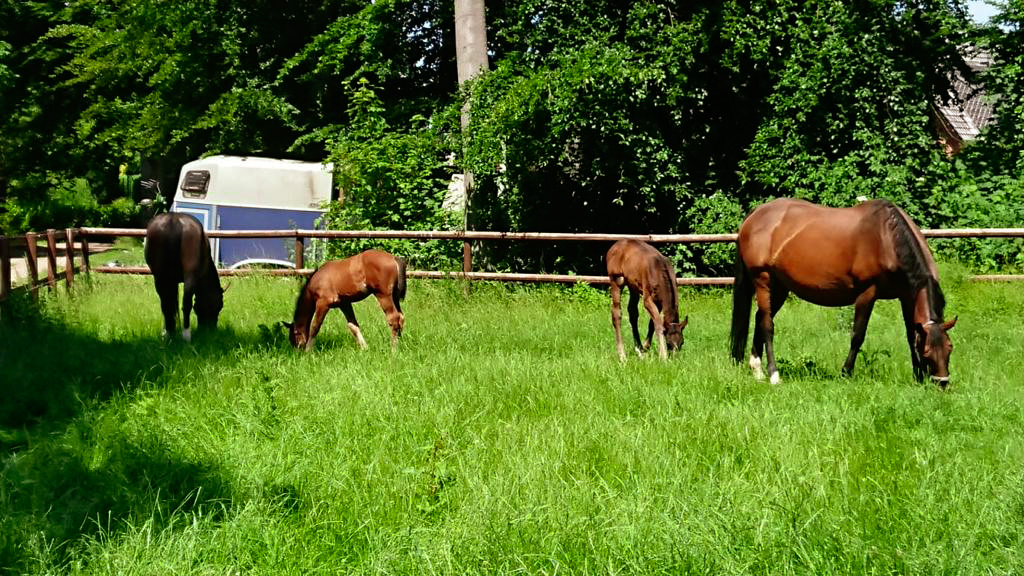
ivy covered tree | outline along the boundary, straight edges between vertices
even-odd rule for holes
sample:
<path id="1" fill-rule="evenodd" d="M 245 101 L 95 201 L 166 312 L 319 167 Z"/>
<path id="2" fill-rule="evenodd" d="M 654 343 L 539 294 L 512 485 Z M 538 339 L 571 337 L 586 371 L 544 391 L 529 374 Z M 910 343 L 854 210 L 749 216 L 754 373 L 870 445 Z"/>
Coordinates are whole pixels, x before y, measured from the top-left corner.
<path id="1" fill-rule="evenodd" d="M 964 64 L 956 48 L 970 30 L 960 3 L 881 0 L 850 3 L 784 0 L 769 2 L 607 2 L 584 6 L 563 0 L 534 0 L 505 4 L 494 23 L 499 55 L 494 72 L 479 82 L 474 94 L 475 128 L 468 164 L 477 175 L 481 195 L 491 194 L 481 217 L 498 229 L 628 232 L 732 232 L 751 205 L 771 196 L 792 195 L 835 204 L 849 204 L 857 195 L 886 196 L 909 206 L 914 215 L 927 221 L 928 213 L 914 202 L 932 192 L 925 177 L 946 161 L 935 144 L 929 112 L 934 95 L 948 92 L 948 72 Z M 701 255 L 708 264 L 725 268 L 728 256 L 721 247 Z M 600 259 L 582 254 L 578 261 L 598 263 Z M 678 262 L 685 271 L 694 259 Z"/>

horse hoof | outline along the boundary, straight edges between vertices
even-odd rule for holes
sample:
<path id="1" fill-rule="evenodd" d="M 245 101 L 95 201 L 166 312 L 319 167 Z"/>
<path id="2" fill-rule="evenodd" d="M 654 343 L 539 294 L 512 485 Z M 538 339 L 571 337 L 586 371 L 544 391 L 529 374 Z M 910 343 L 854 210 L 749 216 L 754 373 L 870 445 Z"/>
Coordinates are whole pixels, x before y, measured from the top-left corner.
<path id="1" fill-rule="evenodd" d="M 762 380 L 764 377 L 764 373 L 762 369 L 762 360 L 758 357 L 751 356 L 749 363 L 751 369 L 756 380 Z"/>
<path id="2" fill-rule="evenodd" d="M 780 376 L 778 372 L 773 372 L 770 379 L 770 384 L 775 385 L 779 384 L 781 380 Z"/>

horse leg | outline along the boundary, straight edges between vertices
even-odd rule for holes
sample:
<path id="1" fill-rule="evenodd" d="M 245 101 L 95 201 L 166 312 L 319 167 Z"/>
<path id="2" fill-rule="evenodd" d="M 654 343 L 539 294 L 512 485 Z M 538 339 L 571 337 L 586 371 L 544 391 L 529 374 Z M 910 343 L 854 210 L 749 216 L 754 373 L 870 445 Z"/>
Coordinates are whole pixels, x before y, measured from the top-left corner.
<path id="1" fill-rule="evenodd" d="M 305 351 L 311 351 L 314 347 L 315 343 L 315 339 L 324 321 L 326 316 L 330 309 L 329 303 L 322 300 L 317 300 L 316 304 L 316 308 L 309 330 L 305 346 Z"/>
<path id="2" fill-rule="evenodd" d="M 913 298 L 901 298 L 900 300 L 902 313 L 905 325 L 906 336 L 910 352 L 913 370 L 915 379 L 920 382 L 924 379 L 925 372 L 922 360 L 919 356 L 915 343 L 916 338 L 914 324 L 915 324 L 914 317 L 915 302 Z"/>
<path id="3" fill-rule="evenodd" d="M 652 343 L 652 338 L 654 334 L 655 330 L 655 325 L 654 320 L 652 315 L 649 319 L 647 330 L 647 335 L 645 341 L 644 339 L 646 349 L 649 349 Z M 647 308 L 645 302 L 645 309 Z"/>
<path id="4" fill-rule="evenodd" d="M 650 342 L 652 327 L 658 338 L 659 354 L 663 360 L 668 358 L 667 346 L 664 333 L 664 326 L 662 316 L 655 303 L 652 295 L 646 295 L 644 299 L 645 308 L 650 317 L 648 332 L 648 342 Z"/>
<path id="5" fill-rule="evenodd" d="M 763 325 L 762 312 L 759 307 L 755 312 L 754 321 L 751 354 L 749 361 L 749 365 L 756 380 L 762 380 L 764 376 L 762 357 L 764 349 L 764 336 L 761 327 Z"/>
<path id="6" fill-rule="evenodd" d="M 621 331 L 621 300 L 622 286 L 613 280 L 610 287 L 610 292 L 612 304 L 612 321 L 616 339 L 616 347 L 620 361 L 626 361 L 626 356 Z"/>
<path id="7" fill-rule="evenodd" d="M 636 349 L 638 356 L 643 357 L 643 353 L 649 348 L 651 342 L 642 343 L 638 329 L 639 311 L 638 305 L 639 303 L 639 294 L 632 288 L 630 288 L 629 297 L 627 307 Z"/>
<path id="8" fill-rule="evenodd" d="M 852 375 L 856 359 L 865 337 L 866 330 L 875 301 L 876 289 L 872 287 L 859 295 L 855 303 L 855 313 L 852 331 L 850 351 L 843 367 L 843 373 L 846 377 Z"/>
<path id="9" fill-rule="evenodd" d="M 392 334 L 391 339 L 391 348 L 395 349 L 404 327 L 404 315 L 398 307 L 397 303 L 391 295 L 376 294 L 380 307 L 385 314 Z"/>
<path id="10" fill-rule="evenodd" d="M 182 308 L 182 337 L 185 342 L 191 342 L 190 317 L 193 306 L 193 302 L 198 283 L 186 276 L 183 287 Z"/>
<path id="11" fill-rule="evenodd" d="M 163 336 L 166 338 L 171 338 L 176 330 L 177 301 L 178 296 L 177 283 L 169 284 L 156 281 L 156 288 L 160 301 L 162 314 L 164 319 L 164 327 Z"/>
<path id="12" fill-rule="evenodd" d="M 756 292 L 755 296 L 757 305 L 754 352 L 751 359 L 751 364 L 756 376 L 760 368 L 760 347 L 763 346 L 767 361 L 767 369 L 772 384 L 779 384 L 780 378 L 774 352 L 774 316 L 782 306 L 787 295 L 785 291 L 777 291 L 773 294 L 770 275 L 764 272 L 755 280 Z"/>
<path id="13" fill-rule="evenodd" d="M 363 336 L 355 315 L 351 302 L 344 302 L 339 306 L 346 318 L 348 328 L 356 339 L 358 344 L 362 349 L 366 349 L 368 346 Z"/>

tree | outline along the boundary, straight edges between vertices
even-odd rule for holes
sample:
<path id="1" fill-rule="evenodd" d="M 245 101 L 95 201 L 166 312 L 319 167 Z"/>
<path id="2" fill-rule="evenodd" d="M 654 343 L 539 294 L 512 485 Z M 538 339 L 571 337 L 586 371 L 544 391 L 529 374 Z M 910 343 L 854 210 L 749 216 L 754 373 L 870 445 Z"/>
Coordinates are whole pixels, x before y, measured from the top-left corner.
<path id="1" fill-rule="evenodd" d="M 455 0 L 455 28 L 457 55 L 458 79 L 459 85 L 464 88 L 480 73 L 488 69 L 486 24 L 483 0 Z M 470 229 L 471 202 L 474 185 L 473 172 L 467 169 L 463 174 L 464 198 L 464 220 L 463 229 Z M 460 123 L 464 139 L 469 138 L 468 131 L 471 114 L 471 102 L 467 99 L 463 105 L 460 118 Z"/>
<path id="2" fill-rule="evenodd" d="M 477 214 L 495 229 L 630 232 L 722 232 L 734 230 L 751 205 L 775 195 L 794 195 L 834 204 L 850 204 L 857 195 L 884 195 L 909 205 L 912 214 L 926 222 L 928 215 L 916 200 L 931 194 L 930 170 L 945 161 L 934 144 L 928 106 L 935 94 L 946 92 L 947 72 L 961 62 L 956 48 L 968 25 L 956 2 L 904 2 L 885 0 L 852 3 L 782 0 L 767 3 L 646 1 L 625 4 L 612 1 L 583 5 L 565 0 L 531 0 L 505 4 L 493 26 L 503 56 L 474 92 L 470 164 L 477 175 Z M 544 256 L 536 246 L 512 256 L 548 266 L 566 266 L 571 259 L 596 272 L 600 259 L 582 249 L 559 247 L 557 259 Z M 723 246 L 705 254 L 680 253 L 683 270 L 700 259 L 726 273 L 731 254 Z M 494 169 L 506 158 L 507 173 Z"/>

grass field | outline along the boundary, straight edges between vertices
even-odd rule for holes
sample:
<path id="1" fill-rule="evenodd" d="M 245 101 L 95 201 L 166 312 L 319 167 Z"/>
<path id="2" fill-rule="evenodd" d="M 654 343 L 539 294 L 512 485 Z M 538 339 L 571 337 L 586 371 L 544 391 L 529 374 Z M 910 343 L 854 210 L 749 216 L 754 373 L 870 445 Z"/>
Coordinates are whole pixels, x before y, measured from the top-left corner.
<path id="1" fill-rule="evenodd" d="M 792 299 L 777 317 L 776 344 L 784 382 L 777 386 L 757 381 L 728 358 L 729 292 L 718 290 L 682 290 L 683 311 L 691 318 L 682 352 L 670 360 L 616 360 L 607 294 L 590 288 L 475 286 L 467 297 L 458 283 L 412 281 L 406 303 L 407 331 L 398 351 L 390 351 L 383 316 L 372 300 L 356 306 L 370 349 L 358 350 L 338 312 L 332 312 L 312 354 L 294 352 L 274 323 L 291 318 L 296 279 L 234 279 L 217 333 L 195 335 L 192 345 L 161 340 L 158 300 L 148 278 L 94 275 L 90 288 L 48 299 L 37 313 L 23 303 L 5 311 L 0 337 L 0 574 L 1018 574 L 1024 571 L 1024 290 L 1018 285 L 976 285 L 957 280 L 957 270 L 944 270 L 949 315 L 958 314 L 949 391 L 913 381 L 896 303 L 878 304 L 854 378 L 838 376 L 848 345 L 849 310 L 817 308 Z"/>

